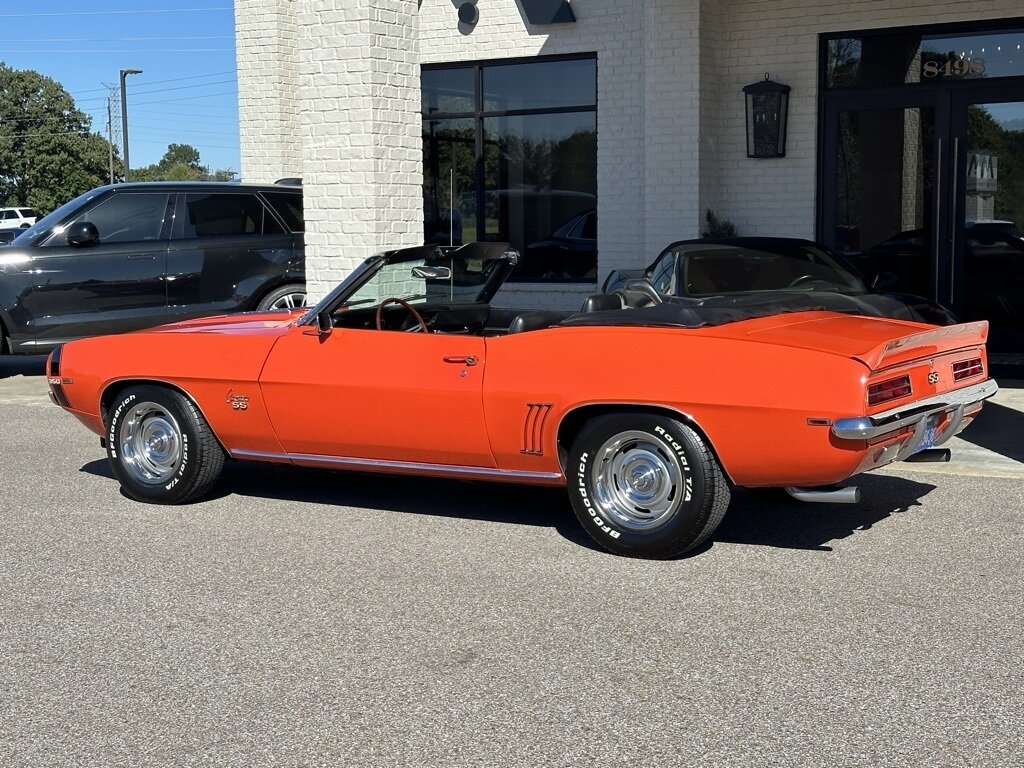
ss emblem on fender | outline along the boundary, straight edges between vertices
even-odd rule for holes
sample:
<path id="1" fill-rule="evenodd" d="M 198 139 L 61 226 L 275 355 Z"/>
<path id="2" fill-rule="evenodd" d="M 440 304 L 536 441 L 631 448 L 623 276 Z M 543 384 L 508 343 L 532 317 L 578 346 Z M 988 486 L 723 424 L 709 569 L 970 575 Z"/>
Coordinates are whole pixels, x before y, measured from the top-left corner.
<path id="1" fill-rule="evenodd" d="M 244 395 L 235 395 L 231 389 L 226 398 L 226 400 L 234 410 L 246 410 L 248 406 L 249 397 Z"/>
<path id="2" fill-rule="evenodd" d="M 939 376 L 938 372 L 933 371 L 928 374 L 928 382 L 931 384 L 936 384 L 939 380 Z"/>

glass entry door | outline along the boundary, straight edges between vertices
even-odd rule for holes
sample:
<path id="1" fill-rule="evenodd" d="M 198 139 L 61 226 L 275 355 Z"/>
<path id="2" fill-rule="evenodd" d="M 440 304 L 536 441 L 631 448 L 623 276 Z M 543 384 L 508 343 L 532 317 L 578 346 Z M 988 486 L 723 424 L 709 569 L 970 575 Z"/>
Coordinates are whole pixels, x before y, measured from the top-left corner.
<path id="1" fill-rule="evenodd" d="M 898 99 L 878 99 L 868 109 L 842 105 L 827 116 L 826 156 L 830 166 L 823 185 L 823 238 L 826 244 L 848 257 L 876 286 L 930 297 L 938 294 L 940 276 L 937 266 L 949 245 L 939 234 L 937 223 L 944 217 L 942 187 L 948 176 L 945 149 L 948 145 L 946 111 L 933 99 L 917 105 L 905 105 Z"/>
<path id="2" fill-rule="evenodd" d="M 998 363 L 1001 354 L 1012 353 L 1024 360 L 1024 168 L 1024 87 L 1024 83 L 1012 89 L 984 89 L 953 99 L 953 132 L 958 174 L 951 230 L 953 240 L 949 299 L 955 312 L 964 320 L 987 319 L 990 323 L 989 349 Z"/>
<path id="3" fill-rule="evenodd" d="M 823 172 L 820 190 L 820 238 L 861 270 L 876 289 L 924 296 L 950 308 L 963 321 L 984 319 L 990 322 L 989 348 L 996 361 L 1024 362 L 1024 82 L 976 84 L 969 90 L 920 89 L 917 93 L 896 90 L 835 94 L 826 103 L 823 118 Z"/>

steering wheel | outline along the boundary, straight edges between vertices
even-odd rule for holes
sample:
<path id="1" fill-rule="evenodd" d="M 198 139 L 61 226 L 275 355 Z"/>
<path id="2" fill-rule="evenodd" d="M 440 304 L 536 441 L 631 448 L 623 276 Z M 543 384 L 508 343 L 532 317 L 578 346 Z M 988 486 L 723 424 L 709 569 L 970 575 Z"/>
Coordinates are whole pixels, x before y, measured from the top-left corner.
<path id="1" fill-rule="evenodd" d="M 827 279 L 813 274 L 805 274 L 793 280 L 786 288 L 795 288 L 806 283 L 821 283 L 832 286 L 834 287 L 834 283 Z"/>
<path id="2" fill-rule="evenodd" d="M 412 326 L 406 330 L 410 331 L 414 330 L 426 333 L 429 332 L 427 325 L 423 318 L 417 310 L 405 300 L 397 297 L 388 297 L 378 305 L 376 313 L 376 330 L 382 330 L 382 311 L 385 306 L 391 304 L 396 304 L 400 305 L 410 313 L 418 325 Z"/>

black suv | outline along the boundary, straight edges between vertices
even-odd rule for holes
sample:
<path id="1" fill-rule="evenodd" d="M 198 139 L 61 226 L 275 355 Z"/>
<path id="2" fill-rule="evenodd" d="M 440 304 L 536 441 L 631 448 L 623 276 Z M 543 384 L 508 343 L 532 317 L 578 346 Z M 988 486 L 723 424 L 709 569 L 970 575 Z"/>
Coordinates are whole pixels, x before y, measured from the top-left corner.
<path id="1" fill-rule="evenodd" d="M 192 182 L 110 184 L 83 194 L 38 221 L 0 251 L 0 352 L 43 353 L 72 338 L 123 332 L 196 317 L 237 311 L 301 306 L 305 300 L 302 194 L 300 186 Z"/>

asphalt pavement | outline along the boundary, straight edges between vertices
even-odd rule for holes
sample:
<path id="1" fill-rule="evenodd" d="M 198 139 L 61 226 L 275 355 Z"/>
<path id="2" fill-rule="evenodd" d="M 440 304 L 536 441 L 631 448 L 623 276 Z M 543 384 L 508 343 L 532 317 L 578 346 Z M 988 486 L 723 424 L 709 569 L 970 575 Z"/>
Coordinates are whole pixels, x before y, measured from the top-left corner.
<path id="1" fill-rule="evenodd" d="M 740 492 L 711 544 L 693 556 L 665 563 L 614 558 L 589 544 L 561 491 L 241 464 L 230 465 L 213 498 L 183 507 L 148 506 L 126 499 L 112 478 L 96 437 L 47 401 L 42 376 L 5 375 L 0 371 L 0 766 L 317 766 L 971 766 L 1017 766 L 1024 749 L 1024 630 L 1021 552 L 1024 547 L 1024 389 L 1007 385 L 954 446 L 954 461 L 946 465 L 904 464 L 859 478 L 860 505 L 803 504 L 770 492 Z"/>

